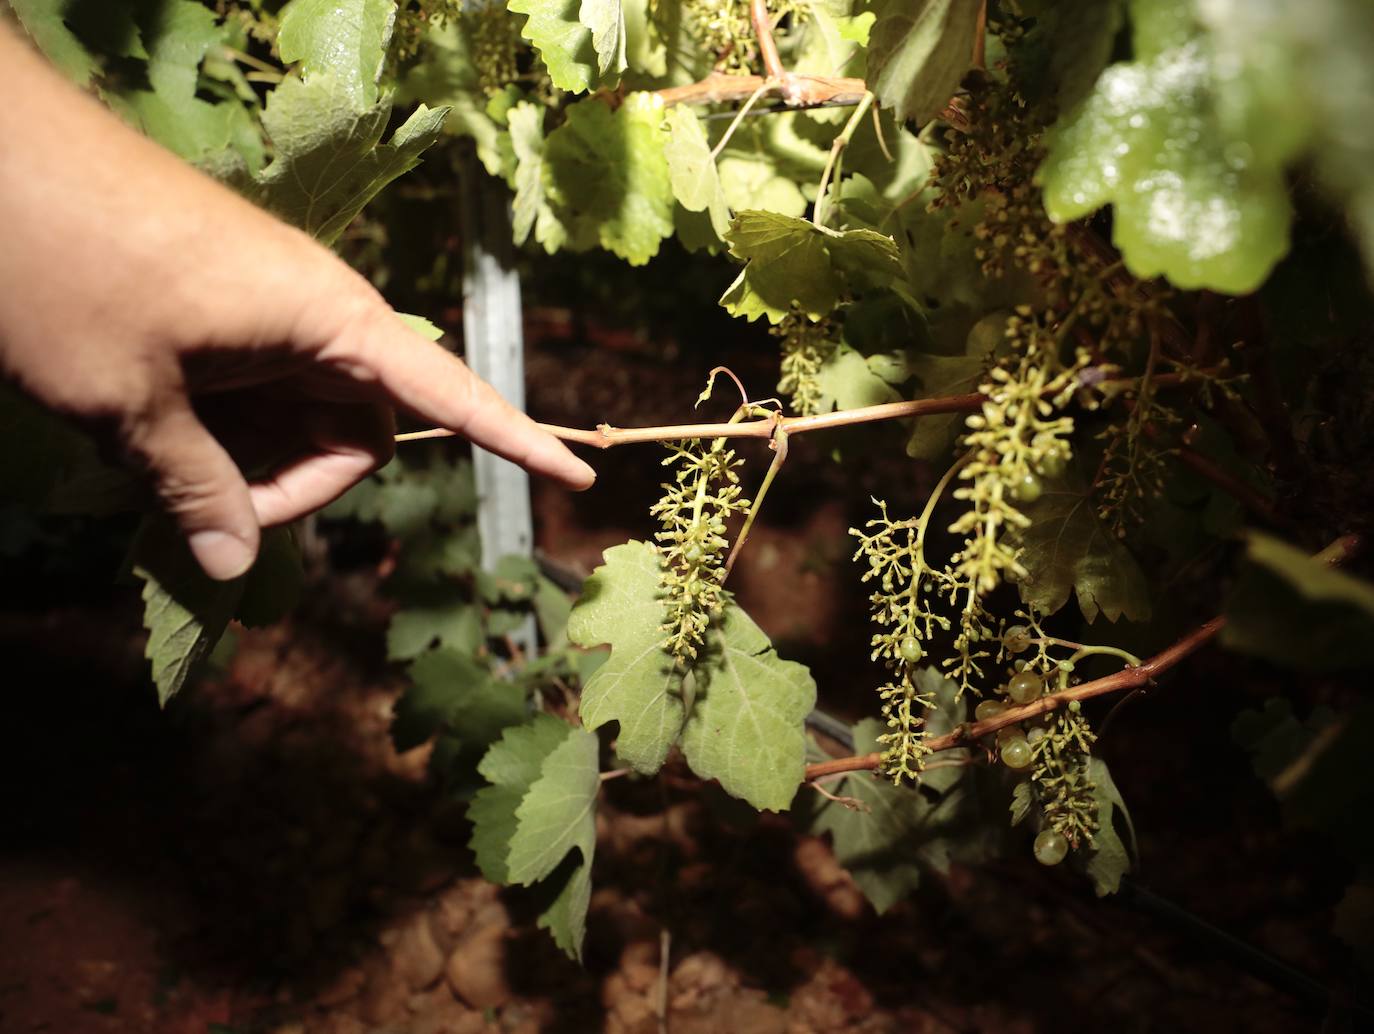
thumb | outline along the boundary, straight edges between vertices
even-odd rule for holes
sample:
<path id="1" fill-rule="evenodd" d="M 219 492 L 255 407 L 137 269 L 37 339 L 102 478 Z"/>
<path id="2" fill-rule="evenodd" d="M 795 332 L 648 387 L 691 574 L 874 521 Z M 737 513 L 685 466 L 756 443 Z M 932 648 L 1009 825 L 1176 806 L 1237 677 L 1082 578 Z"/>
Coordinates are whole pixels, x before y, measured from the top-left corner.
<path id="1" fill-rule="evenodd" d="M 229 580 L 244 575 L 257 556 L 260 532 L 248 487 L 235 462 L 201 422 L 184 398 L 163 410 L 146 423 L 130 444 L 152 476 L 156 491 L 167 513 L 175 519 L 198 563 L 212 579 Z"/>

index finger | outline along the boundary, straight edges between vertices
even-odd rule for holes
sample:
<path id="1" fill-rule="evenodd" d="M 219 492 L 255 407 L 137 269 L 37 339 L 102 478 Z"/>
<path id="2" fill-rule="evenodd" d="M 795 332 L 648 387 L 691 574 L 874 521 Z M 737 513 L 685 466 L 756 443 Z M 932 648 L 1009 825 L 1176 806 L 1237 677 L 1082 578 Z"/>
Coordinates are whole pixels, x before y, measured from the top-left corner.
<path id="1" fill-rule="evenodd" d="M 556 438 L 541 429 L 528 415 L 512 406 L 456 356 L 406 327 L 390 310 L 383 311 L 360 330 L 361 338 L 354 342 L 346 362 L 363 366 L 362 374 L 374 377 L 394 402 L 537 474 L 548 476 L 575 490 L 585 490 L 595 482 L 595 472 Z"/>

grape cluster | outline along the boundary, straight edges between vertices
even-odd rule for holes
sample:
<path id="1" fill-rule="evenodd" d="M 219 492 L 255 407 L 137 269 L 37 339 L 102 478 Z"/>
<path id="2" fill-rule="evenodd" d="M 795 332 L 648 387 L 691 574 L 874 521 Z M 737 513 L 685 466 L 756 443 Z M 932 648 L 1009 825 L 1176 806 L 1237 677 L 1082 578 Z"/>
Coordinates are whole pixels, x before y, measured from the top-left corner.
<path id="1" fill-rule="evenodd" d="M 1044 730 L 1044 734 L 1031 747 L 1033 758 L 1031 778 L 1046 827 L 1063 838 L 1068 847 L 1076 849 L 1090 844 L 1098 825 L 1098 807 L 1095 794 L 1096 785 L 1091 778 L 1089 765 L 1092 744 L 1096 738 L 1081 711 L 1081 705 L 1075 699 L 1065 709 L 1056 713 Z"/>
<path id="2" fill-rule="evenodd" d="M 686 0 L 682 8 L 687 29 L 697 41 L 701 50 L 712 56 L 716 70 L 731 74 L 749 74 L 754 71 L 758 56 L 757 40 L 751 21 L 749 0 Z M 800 24 L 810 15 L 809 4 L 792 0 L 776 0 L 768 5 L 774 25 L 787 18 L 793 27 Z M 667 20 L 663 4 L 651 0 L 650 16 L 661 23 Z"/>
<path id="3" fill-rule="evenodd" d="M 460 17 L 463 5 L 462 0 L 404 0 L 397 9 L 393 40 L 394 53 L 399 60 L 407 60 L 417 54 L 423 37 L 430 26 L 440 27 L 449 21 Z"/>
<path id="4" fill-rule="evenodd" d="M 518 54 L 521 41 L 517 26 L 517 19 L 508 12 L 504 3 L 492 2 L 476 4 L 463 13 L 463 23 L 471 41 L 472 60 L 477 71 L 479 86 L 488 93 L 498 92 L 519 75 Z"/>
<path id="5" fill-rule="evenodd" d="M 780 340 L 782 355 L 777 389 L 781 393 L 789 396 L 793 412 L 799 415 L 810 415 L 820 412 L 824 395 L 818 375 L 825 362 L 832 357 L 838 345 L 833 324 L 828 318 L 813 322 L 803 314 L 791 313 L 769 331 Z"/>
<path id="6" fill-rule="evenodd" d="M 951 621 L 932 610 L 929 597 L 938 589 L 944 575 L 925 566 L 923 519 L 890 520 L 885 502 L 879 502 L 881 516 L 867 523 L 868 532 L 850 529 L 860 542 L 853 559 L 868 562 L 862 580 L 875 586 L 870 596 L 871 616 L 880 629 L 871 636 L 872 659 L 883 661 L 892 676 L 878 690 L 888 731 L 877 738 L 884 747 L 882 770 L 896 782 L 917 778 L 929 751 L 925 743 L 925 711 L 934 702 L 916 687 L 916 669 L 925 654 L 924 644 L 937 628 L 948 629 Z"/>
<path id="7" fill-rule="evenodd" d="M 663 527 L 655 536 L 659 546 L 663 576 L 665 619 L 662 629 L 668 634 L 663 646 L 685 669 L 697 656 L 710 622 L 721 614 L 727 598 L 723 560 L 729 541 L 726 537 L 726 521 L 733 515 L 747 510 L 750 502 L 742 497 L 737 469 L 742 463 L 721 439 L 708 446 L 696 441 L 668 446 L 671 455 L 663 462 L 676 467 L 672 481 L 662 484 L 663 494 L 650 510 Z"/>

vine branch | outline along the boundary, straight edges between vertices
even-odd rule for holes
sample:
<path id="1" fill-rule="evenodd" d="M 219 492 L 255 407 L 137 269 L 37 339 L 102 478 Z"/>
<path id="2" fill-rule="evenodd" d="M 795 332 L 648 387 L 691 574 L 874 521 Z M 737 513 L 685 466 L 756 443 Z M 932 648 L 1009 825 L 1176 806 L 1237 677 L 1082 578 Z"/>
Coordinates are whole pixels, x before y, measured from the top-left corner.
<path id="1" fill-rule="evenodd" d="M 931 753 L 969 745 L 981 737 L 1000 729 L 1052 711 L 1074 700 L 1082 700 L 1126 689 L 1138 688 L 1152 682 L 1157 675 L 1173 667 L 1212 640 L 1225 626 L 1226 616 L 1218 615 L 1137 666 L 1129 666 L 1118 672 L 1043 697 L 1029 704 L 1010 708 L 991 718 L 982 721 L 961 724 L 948 734 L 928 740 L 927 745 Z M 881 765 L 882 753 L 876 752 L 811 764 L 806 767 L 804 779 L 809 782 L 836 773 L 877 770 Z M 1338 538 L 1313 558 L 1335 566 L 1346 562 L 1361 550 L 1363 543 L 1359 535 L 1349 535 Z"/>

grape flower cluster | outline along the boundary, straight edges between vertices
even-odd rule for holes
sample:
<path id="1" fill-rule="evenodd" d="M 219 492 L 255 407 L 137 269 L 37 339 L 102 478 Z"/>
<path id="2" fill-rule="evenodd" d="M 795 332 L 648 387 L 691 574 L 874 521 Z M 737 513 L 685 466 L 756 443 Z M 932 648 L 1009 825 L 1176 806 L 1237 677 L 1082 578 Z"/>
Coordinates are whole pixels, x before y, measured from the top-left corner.
<path id="1" fill-rule="evenodd" d="M 770 333 L 779 338 L 782 354 L 777 391 L 790 397 L 792 411 L 799 415 L 811 415 L 821 411 L 824 394 L 819 377 L 822 367 L 835 353 L 838 343 L 832 321 L 826 318 L 813 323 L 805 314 L 789 313 L 777 326 L 770 328 Z"/>
<path id="2" fill-rule="evenodd" d="M 722 613 L 728 595 L 723 586 L 725 574 L 723 562 L 727 547 L 726 526 L 729 517 L 747 510 L 750 502 L 742 497 L 737 469 L 742 463 L 720 438 L 710 445 L 695 441 L 668 444 L 670 454 L 663 465 L 675 467 L 673 479 L 662 484 L 663 494 L 649 512 L 659 520 L 662 529 L 656 535 L 662 565 L 665 617 L 662 627 L 667 635 L 662 647 L 674 656 L 679 667 L 688 667 L 703 646 L 708 624 Z"/>

